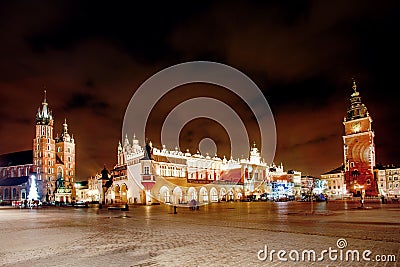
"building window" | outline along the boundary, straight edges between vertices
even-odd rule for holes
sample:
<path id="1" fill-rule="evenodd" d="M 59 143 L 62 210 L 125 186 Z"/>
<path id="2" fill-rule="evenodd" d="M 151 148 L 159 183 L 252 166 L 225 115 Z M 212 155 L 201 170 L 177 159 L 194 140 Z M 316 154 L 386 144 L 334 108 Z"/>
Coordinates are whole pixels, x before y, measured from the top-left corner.
<path id="1" fill-rule="evenodd" d="M 71 148 L 69 148 L 67 149 L 68 153 L 71 153 Z"/>
<path id="2" fill-rule="evenodd" d="M 146 166 L 144 168 L 144 174 L 149 174 L 149 168 L 150 167 Z"/>
<path id="3" fill-rule="evenodd" d="M 71 162 L 71 157 L 68 157 L 68 162 Z"/>
<path id="4" fill-rule="evenodd" d="M 367 185 L 370 185 L 371 184 L 371 180 L 369 179 L 366 180 Z"/>
<path id="5" fill-rule="evenodd" d="M 58 147 L 57 150 L 57 152 L 61 152 L 61 147 Z"/>
<path id="6" fill-rule="evenodd" d="M 17 197 L 17 193 L 16 188 L 13 188 L 12 191 L 12 199 L 16 199 Z"/>

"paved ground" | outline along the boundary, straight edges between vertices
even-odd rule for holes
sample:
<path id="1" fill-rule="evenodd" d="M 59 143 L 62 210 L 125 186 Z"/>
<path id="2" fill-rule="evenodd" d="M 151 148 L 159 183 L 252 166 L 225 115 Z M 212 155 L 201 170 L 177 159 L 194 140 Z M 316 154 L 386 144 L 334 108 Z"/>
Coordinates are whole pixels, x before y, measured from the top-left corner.
<path id="1" fill-rule="evenodd" d="M 332 201 L 328 203 L 314 203 L 311 213 L 311 203 L 295 202 L 275 203 L 271 202 L 217 203 L 205 206 L 194 211 L 180 207 L 174 215 L 172 207 L 164 205 L 130 207 L 129 211 L 109 211 L 105 209 L 70 208 L 10 209 L 0 208 L 0 266 L 201 266 L 387 266 L 395 266 L 400 260 L 400 204 L 392 204 L 366 203 L 366 209 L 357 209 L 358 203 L 349 201 Z M 275 251 L 272 261 L 267 257 L 263 262 L 265 245 L 268 249 L 268 256 L 272 250 L 283 250 L 287 253 L 280 255 L 288 261 L 280 261 Z M 395 255 L 397 262 L 377 262 L 374 257 L 378 255 L 386 256 Z M 344 260 L 349 250 L 360 252 L 360 261 Z M 336 241 L 343 237 L 347 243 L 347 247 L 338 248 Z M 362 253 L 370 249 L 369 261 L 362 260 Z M 316 260 L 308 260 L 308 254 L 312 255 L 312 250 L 316 252 Z M 327 250 L 322 261 L 317 261 L 323 250 Z M 295 261 L 298 252 L 299 262 Z M 303 253 L 306 260 L 301 261 Z"/>

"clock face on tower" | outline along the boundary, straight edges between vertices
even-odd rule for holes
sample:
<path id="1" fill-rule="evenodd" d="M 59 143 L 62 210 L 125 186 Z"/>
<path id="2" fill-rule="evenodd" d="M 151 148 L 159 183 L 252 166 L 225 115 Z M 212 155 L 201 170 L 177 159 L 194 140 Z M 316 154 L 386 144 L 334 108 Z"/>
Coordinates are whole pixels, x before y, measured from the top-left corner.
<path id="1" fill-rule="evenodd" d="M 359 122 L 355 122 L 352 124 L 352 128 L 355 133 L 359 132 L 361 128 L 361 123 Z"/>

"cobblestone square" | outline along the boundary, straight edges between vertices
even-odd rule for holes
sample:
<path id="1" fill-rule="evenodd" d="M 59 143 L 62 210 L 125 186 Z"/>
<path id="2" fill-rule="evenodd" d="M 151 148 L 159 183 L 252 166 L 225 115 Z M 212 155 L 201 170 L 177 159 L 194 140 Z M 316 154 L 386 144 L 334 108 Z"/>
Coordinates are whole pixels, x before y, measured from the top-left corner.
<path id="1" fill-rule="evenodd" d="M 359 209 L 357 201 L 333 201 L 328 203 L 313 203 L 313 213 L 309 202 L 239 202 L 217 203 L 201 206 L 199 210 L 192 210 L 179 206 L 175 215 L 172 207 L 167 205 L 139 206 L 130 206 L 129 211 L 110 211 L 106 209 L 61 207 L 46 207 L 35 209 L 18 209 L 4 208 L 0 209 L 1 240 L 0 245 L 0 266 L 199 266 L 361 266 L 396 266 L 396 262 L 377 262 L 374 257 L 378 255 L 394 255 L 398 261 L 400 254 L 400 205 L 396 204 L 383 205 L 377 202 L 366 203 L 366 209 Z M 322 250 L 336 249 L 338 259 L 332 262 L 326 253 L 323 260 L 318 260 Z M 360 261 L 345 260 L 346 250 L 360 250 Z M 316 260 L 301 261 L 301 252 L 311 250 L 316 251 Z M 343 248 L 343 260 L 339 260 L 338 239 L 345 239 L 347 247 Z M 300 262 L 292 261 L 288 253 L 292 250 L 300 251 Z M 274 249 L 273 259 L 259 260 L 258 255 L 263 258 L 265 245 L 269 253 Z M 361 253 L 366 250 L 371 250 L 370 261 L 362 260 Z M 278 260 L 278 250 L 286 250 L 286 261 Z"/>

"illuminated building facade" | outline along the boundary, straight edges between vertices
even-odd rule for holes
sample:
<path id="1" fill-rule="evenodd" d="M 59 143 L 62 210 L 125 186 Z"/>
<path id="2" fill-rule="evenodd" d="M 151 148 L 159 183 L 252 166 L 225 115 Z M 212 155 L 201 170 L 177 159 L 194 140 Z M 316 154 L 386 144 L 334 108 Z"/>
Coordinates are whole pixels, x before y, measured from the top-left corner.
<path id="1" fill-rule="evenodd" d="M 387 165 L 385 166 L 377 166 L 374 171 L 375 171 L 375 177 L 377 178 L 378 188 L 380 194 L 386 196 L 400 196 L 400 168 L 399 166 L 391 165 Z"/>
<path id="2" fill-rule="evenodd" d="M 65 120 L 63 126 L 63 130 L 60 135 L 54 138 L 53 133 L 54 121 L 52 113 L 48 106 L 45 91 L 45 96 L 41 106 L 36 115 L 35 137 L 33 140 L 33 150 L 24 151 L 7 154 L 0 156 L 3 160 L 0 167 L 0 192 L 2 200 L 7 202 L 26 199 L 29 194 L 30 182 L 32 174 L 37 185 L 39 197 L 41 201 L 47 201 L 72 202 L 75 198 L 73 184 L 75 180 L 75 143 L 74 139 L 68 132 L 68 126 Z"/>
<path id="3" fill-rule="evenodd" d="M 46 98 L 46 90 L 42 106 L 40 106 L 36 115 L 36 134 L 33 140 L 33 162 L 36 169 L 37 180 L 40 184 L 39 189 L 39 194 L 43 200 L 48 201 L 67 202 L 71 202 L 75 200 L 74 189 L 73 184 L 75 180 L 75 142 L 73 137 L 68 132 L 68 126 L 65 119 L 63 126 L 63 130 L 60 136 L 54 138 L 53 133 L 54 121 L 52 113 L 48 106 Z"/>
<path id="4" fill-rule="evenodd" d="M 321 175 L 321 179 L 325 181 L 326 181 L 326 188 L 327 186 L 325 193 L 331 198 L 342 198 L 347 194 L 346 185 L 344 177 L 344 170 L 343 166 L 341 166 L 337 168 L 327 172 Z"/>
<path id="5" fill-rule="evenodd" d="M 368 196 L 374 196 L 378 195 L 378 190 L 376 181 L 374 177 L 375 156 L 374 133 L 372 129 L 372 119 L 369 114 L 365 105 L 361 103 L 361 98 L 354 80 L 353 82 L 353 92 L 350 99 L 351 104 L 347 111 L 347 115 L 344 120 L 345 134 L 343 137 L 344 147 L 344 164 L 345 168 L 344 172 L 346 185 L 348 192 L 358 196 L 365 193 Z"/>
<path id="6" fill-rule="evenodd" d="M 22 151 L 0 155 L 0 204 L 7 205 L 22 201 L 26 199 L 28 195 L 30 186 L 31 179 L 28 178 L 34 173 L 34 168 L 32 160 L 32 150 L 28 150 L 26 151 Z"/>
<path id="7" fill-rule="evenodd" d="M 105 203 L 105 194 L 108 189 L 112 184 L 112 179 L 111 175 L 104 165 L 104 169 L 100 172 L 102 173 L 98 173 L 94 176 L 89 177 L 87 185 L 88 185 L 87 191 L 85 199 L 80 199 L 80 200 L 92 202 Z"/>
<path id="8" fill-rule="evenodd" d="M 400 196 L 400 179 L 399 181 L 400 173 L 400 167 L 391 166 L 387 166 L 389 167 L 386 167 L 385 172 L 387 189 L 386 193 L 390 196 Z"/>
<path id="9" fill-rule="evenodd" d="M 165 146 L 161 149 L 153 147 L 150 141 L 144 147 L 140 146 L 139 141 L 134 137 L 131 143 L 126 135 L 123 145 L 119 142 L 118 149 L 118 163 L 112 171 L 113 183 L 106 193 L 105 197 L 106 203 L 136 203 L 145 204 L 160 202 L 179 205 L 188 203 L 192 200 L 196 200 L 199 204 L 212 202 L 241 200 L 249 196 L 257 197 L 263 193 L 271 193 L 271 183 L 279 177 L 284 177 L 286 182 L 290 178 L 290 183 L 294 184 L 293 180 L 300 182 L 301 173 L 292 171 L 288 173 L 283 171 L 283 166 L 269 165 L 263 161 L 257 147 L 253 145 L 248 159 L 222 159 L 216 156 L 202 155 L 198 152 L 194 154 L 187 152 L 182 152 L 177 149 L 168 151 Z M 290 195 L 295 193 L 294 186 L 291 187 Z"/>

